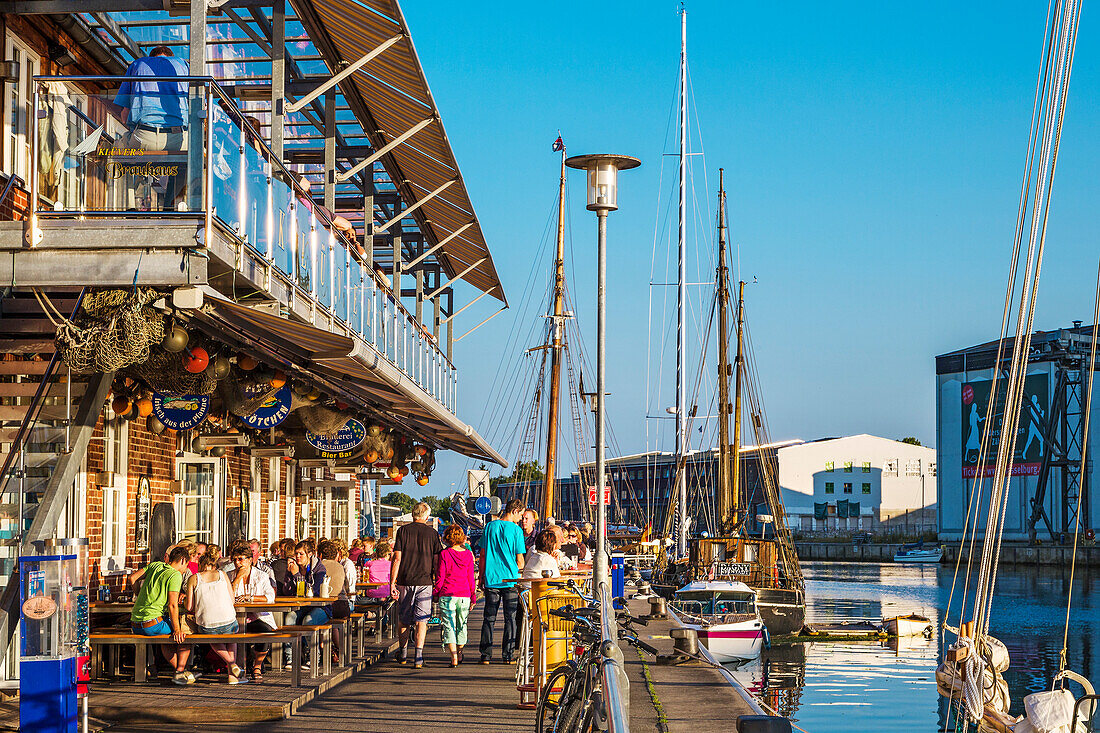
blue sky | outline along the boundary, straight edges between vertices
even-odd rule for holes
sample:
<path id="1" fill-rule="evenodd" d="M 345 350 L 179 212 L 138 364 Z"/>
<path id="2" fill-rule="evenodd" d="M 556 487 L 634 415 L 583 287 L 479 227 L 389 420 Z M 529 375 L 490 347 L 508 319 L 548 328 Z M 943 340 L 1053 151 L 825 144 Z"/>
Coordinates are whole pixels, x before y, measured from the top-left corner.
<path id="1" fill-rule="evenodd" d="M 726 169 L 731 238 L 739 247 L 743 275 L 758 282 L 747 289 L 748 313 L 773 438 L 805 438 L 865 432 L 891 437 L 916 435 L 928 445 L 935 441 L 934 355 L 995 337 L 999 323 L 1046 8 L 1046 3 L 742 3 L 688 2 L 689 63 L 697 128 L 706 157 L 693 158 L 695 191 L 709 227 L 719 166 Z M 459 415 L 504 449 L 520 425 L 493 426 L 494 408 L 512 396 L 494 397 L 493 380 L 513 328 L 528 332 L 539 310 L 524 290 L 556 196 L 557 161 L 549 146 L 560 128 L 571 153 L 614 151 L 639 156 L 644 165 L 621 178 L 620 205 L 609 226 L 609 414 L 623 452 L 645 450 L 647 320 L 654 235 L 670 222 L 657 216 L 667 203 L 674 174 L 669 119 L 675 100 L 680 28 L 674 2 L 406 3 L 404 8 L 421 60 L 513 307 L 455 346 L 461 382 Z M 1098 140 L 1099 38 L 1090 6 L 1084 8 L 1057 178 L 1037 318 L 1038 328 L 1056 328 L 1091 316 L 1096 269 Z M 595 331 L 595 219 L 583 207 L 583 180 L 572 178 L 570 214 L 578 317 L 591 345 Z M 426 493 L 442 494 L 464 479 L 465 458 L 445 455 Z M 492 312 L 485 299 L 459 317 L 459 334 Z M 691 254 L 698 263 L 713 236 L 704 228 Z M 534 299 L 541 302 L 547 265 L 540 264 Z M 672 373 L 666 368 L 661 388 L 669 405 Z"/>

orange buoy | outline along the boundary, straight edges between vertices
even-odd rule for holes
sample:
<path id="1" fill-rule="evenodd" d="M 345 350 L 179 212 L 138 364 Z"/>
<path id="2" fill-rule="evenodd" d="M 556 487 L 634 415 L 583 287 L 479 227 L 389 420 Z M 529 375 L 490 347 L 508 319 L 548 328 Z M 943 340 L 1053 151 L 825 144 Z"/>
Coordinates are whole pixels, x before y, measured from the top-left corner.
<path id="1" fill-rule="evenodd" d="M 238 357 L 237 364 L 239 368 L 245 371 L 250 371 L 255 369 L 258 364 L 254 358 L 248 355 L 244 354 Z"/>
<path id="2" fill-rule="evenodd" d="M 151 399 L 145 398 L 141 398 L 136 403 L 138 417 L 146 417 L 152 414 L 153 410 L 153 404 Z"/>
<path id="3" fill-rule="evenodd" d="M 369 464 L 373 464 L 378 461 L 379 457 L 380 457 L 378 451 L 372 449 L 367 451 L 365 455 L 365 459 Z"/>
<path id="4" fill-rule="evenodd" d="M 286 384 L 286 375 L 281 371 L 275 371 L 273 376 L 270 381 L 270 386 L 273 388 L 280 388 Z"/>
<path id="5" fill-rule="evenodd" d="M 429 477 L 423 475 L 417 478 L 417 483 L 421 486 L 426 486 L 429 482 Z"/>
<path id="6" fill-rule="evenodd" d="M 112 402 L 112 409 L 115 414 L 120 416 L 124 416 L 131 410 L 132 406 L 130 399 L 124 396 L 117 396 Z"/>

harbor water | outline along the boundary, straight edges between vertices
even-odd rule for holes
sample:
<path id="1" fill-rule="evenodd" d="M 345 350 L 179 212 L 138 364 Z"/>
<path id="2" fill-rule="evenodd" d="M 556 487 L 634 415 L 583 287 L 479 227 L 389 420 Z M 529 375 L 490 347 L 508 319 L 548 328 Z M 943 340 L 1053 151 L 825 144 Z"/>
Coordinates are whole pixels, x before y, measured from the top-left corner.
<path id="1" fill-rule="evenodd" d="M 871 733 L 944 730 L 948 708 L 937 692 L 934 673 L 940 658 L 940 624 L 947 606 L 955 567 L 946 564 L 937 566 L 814 562 L 804 564 L 808 601 L 808 623 L 877 619 L 916 612 L 931 619 L 936 629 L 931 639 L 919 637 L 871 642 L 817 643 L 777 646 L 765 651 L 760 659 L 734 669 L 733 674 L 755 694 L 808 733 L 849 730 Z M 1023 695 L 1048 688 L 1058 669 L 1065 621 L 1069 568 L 1001 566 L 989 631 L 1008 646 L 1012 665 L 1004 676 L 1012 694 L 1012 714 L 1021 714 Z M 1100 581 L 1079 569 L 1075 579 L 1067 651 L 1068 667 L 1100 683 Z M 957 589 L 948 621 L 957 626 L 959 595 Z"/>

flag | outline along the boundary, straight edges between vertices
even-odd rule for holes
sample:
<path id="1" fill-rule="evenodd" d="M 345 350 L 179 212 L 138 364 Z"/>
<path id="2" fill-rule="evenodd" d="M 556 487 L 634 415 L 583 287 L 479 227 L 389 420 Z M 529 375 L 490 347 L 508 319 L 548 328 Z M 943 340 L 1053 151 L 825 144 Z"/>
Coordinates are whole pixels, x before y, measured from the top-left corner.
<path id="1" fill-rule="evenodd" d="M 565 150 L 565 145 L 560 134 L 559 134 L 552 146 L 552 151 L 557 152 Z"/>

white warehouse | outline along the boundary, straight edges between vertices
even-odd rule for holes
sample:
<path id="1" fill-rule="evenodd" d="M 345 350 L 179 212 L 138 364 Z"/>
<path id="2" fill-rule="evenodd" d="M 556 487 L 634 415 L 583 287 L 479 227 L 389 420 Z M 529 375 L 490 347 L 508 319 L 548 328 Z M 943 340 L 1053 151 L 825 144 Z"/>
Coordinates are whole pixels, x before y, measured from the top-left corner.
<path id="1" fill-rule="evenodd" d="M 783 447 L 778 450 L 779 481 L 791 528 L 804 533 L 891 529 L 912 532 L 935 530 L 937 522 L 936 453 L 934 449 L 866 434 L 822 439 Z"/>

